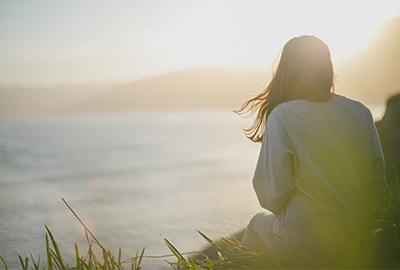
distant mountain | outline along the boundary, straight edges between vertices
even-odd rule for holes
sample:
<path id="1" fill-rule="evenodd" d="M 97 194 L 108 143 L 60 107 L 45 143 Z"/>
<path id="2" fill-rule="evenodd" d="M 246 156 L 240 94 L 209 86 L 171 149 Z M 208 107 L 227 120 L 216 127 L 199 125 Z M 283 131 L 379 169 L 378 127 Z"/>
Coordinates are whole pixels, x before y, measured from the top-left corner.
<path id="1" fill-rule="evenodd" d="M 257 93 L 266 86 L 271 77 L 271 72 L 262 69 L 226 68 L 201 68 L 184 70 L 130 82 L 117 87 L 110 92 L 85 101 L 71 108 L 75 111 L 103 111 L 147 109 L 163 110 L 168 109 L 215 108 L 228 108 L 238 107 L 244 100 Z M 355 98 L 369 104 L 383 104 L 392 93 L 400 90 L 400 15 L 385 24 L 370 42 L 356 55 L 336 67 L 338 75 L 338 92 Z"/>
<path id="2" fill-rule="evenodd" d="M 339 83 L 343 92 L 352 96 L 356 97 L 365 102 L 370 103 L 382 103 L 392 94 L 400 91 L 400 15 L 384 24 L 380 31 L 374 37 L 369 44 L 356 55 L 338 67 Z"/>
<path id="3" fill-rule="evenodd" d="M 44 87 L 34 87 L 0 86 L 0 114 L 18 114 L 41 113 L 53 113 L 58 111 L 62 108 L 71 107 L 80 102 L 89 98 L 93 98 L 101 93 L 111 91 L 114 85 L 112 84 L 91 84 L 89 85 L 71 85 Z"/>
<path id="4" fill-rule="evenodd" d="M 115 87 L 112 91 L 105 93 L 94 98 L 90 98 L 67 109 L 75 111 L 112 111 L 149 110 L 180 110 L 206 108 L 236 108 L 247 98 L 261 90 L 267 82 L 268 73 L 257 69 L 252 70 L 241 68 L 223 68 L 210 67 L 206 68 L 197 68 L 178 71 L 134 81 Z"/>
<path id="5" fill-rule="evenodd" d="M 253 96 L 266 86 L 271 77 L 271 70 L 258 68 L 207 67 L 182 70 L 154 76 L 119 84 L 56 87 L 44 88 L 20 88 L 0 87 L 0 113 L 63 112 L 120 111 L 145 110 L 181 110 L 207 108 L 238 108 L 244 100 Z M 335 67 L 338 75 L 338 92 L 370 104 L 383 104 L 392 93 L 400 90 L 400 15 L 386 23 L 372 41 L 356 55 Z"/>

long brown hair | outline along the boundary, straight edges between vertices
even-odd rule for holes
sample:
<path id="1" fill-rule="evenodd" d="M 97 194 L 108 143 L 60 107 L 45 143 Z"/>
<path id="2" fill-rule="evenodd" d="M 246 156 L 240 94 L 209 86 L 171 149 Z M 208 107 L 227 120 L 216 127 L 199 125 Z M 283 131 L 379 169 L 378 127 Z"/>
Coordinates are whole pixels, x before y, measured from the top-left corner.
<path id="1" fill-rule="evenodd" d="M 254 142 L 260 142 L 262 140 L 266 126 L 267 117 L 275 107 L 284 102 L 295 99 L 303 99 L 316 102 L 329 100 L 334 91 L 334 73 L 328 46 L 322 41 L 316 37 L 306 35 L 290 39 L 285 45 L 282 51 L 276 71 L 273 74 L 273 78 L 265 89 L 258 95 L 244 102 L 240 109 L 233 111 L 241 115 L 252 115 L 256 114 L 256 118 L 251 126 L 243 129 L 247 137 Z"/>

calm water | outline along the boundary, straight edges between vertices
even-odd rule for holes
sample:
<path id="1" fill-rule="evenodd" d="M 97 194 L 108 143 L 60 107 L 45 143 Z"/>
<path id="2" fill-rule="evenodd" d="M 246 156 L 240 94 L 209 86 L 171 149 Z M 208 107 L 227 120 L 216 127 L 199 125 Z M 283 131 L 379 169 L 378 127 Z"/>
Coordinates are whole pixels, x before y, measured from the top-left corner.
<path id="1" fill-rule="evenodd" d="M 44 223 L 51 228 L 66 254 L 72 254 L 74 240 L 85 245 L 82 229 L 61 201 L 61 197 L 66 198 L 106 247 L 116 251 L 119 246 L 129 256 L 145 245 L 148 255 L 169 253 L 163 242 L 165 236 L 184 251 L 199 250 L 205 243 L 195 230 L 200 230 L 214 238 L 232 233 L 245 226 L 252 215 L 259 209 L 251 184 L 251 179 L 260 146 L 246 140 L 240 129 L 246 122 L 228 111 L 180 113 L 63 115 L 24 119 L 1 118 L 0 127 L 0 254 L 13 264 L 18 253 L 29 255 L 29 251 L 37 255 L 44 246 Z M 146 264 L 158 262 L 146 261 Z"/>
<path id="2" fill-rule="evenodd" d="M 182 251 L 199 250 L 205 243 L 195 230 L 200 230 L 214 238 L 232 233 L 246 226 L 252 215 L 260 209 L 253 191 L 251 181 L 260 145 L 252 143 L 245 138 L 240 128 L 249 124 L 229 111 L 206 111 L 208 112 L 96 114 L 47 116 L 34 118 L 0 118 L 0 253 L 14 268 L 18 253 L 28 256 L 30 251 L 37 256 L 44 247 L 45 223 L 51 228 L 66 255 L 72 255 L 74 241 L 86 246 L 82 229 L 61 201 L 62 196 L 68 201 L 107 248 L 116 251 L 120 246 L 126 255 L 132 255 L 139 249 L 145 246 L 148 254 L 162 254 L 169 253 L 163 242 L 163 237 L 169 238 Z M 166 265 L 163 261 L 147 260 L 143 264 L 150 266 Z M 382 111 L 382 106 L 371 110 L 378 118 Z"/>

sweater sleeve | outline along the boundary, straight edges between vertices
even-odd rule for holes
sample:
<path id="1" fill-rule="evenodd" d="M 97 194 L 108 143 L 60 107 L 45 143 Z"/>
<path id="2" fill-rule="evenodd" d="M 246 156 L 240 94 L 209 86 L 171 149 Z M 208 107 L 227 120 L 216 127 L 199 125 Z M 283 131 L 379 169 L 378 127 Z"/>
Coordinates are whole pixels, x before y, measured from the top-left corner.
<path id="1" fill-rule="evenodd" d="M 385 161 L 380 139 L 375 125 L 373 119 L 371 112 L 367 108 L 367 119 L 370 130 L 370 134 L 372 142 L 372 173 L 374 184 L 378 190 L 381 190 L 383 185 L 384 185 L 383 181 L 385 180 Z"/>
<path id="2" fill-rule="evenodd" d="M 293 181 L 292 173 L 293 171 L 293 159 L 294 153 L 291 149 L 287 132 L 284 126 L 284 122 L 281 118 L 280 111 L 275 108 L 269 115 L 267 121 L 267 127 L 263 137 L 262 144 L 253 178 L 253 185 L 257 196 L 261 206 L 275 214 L 279 214 L 286 206 L 295 187 Z"/>

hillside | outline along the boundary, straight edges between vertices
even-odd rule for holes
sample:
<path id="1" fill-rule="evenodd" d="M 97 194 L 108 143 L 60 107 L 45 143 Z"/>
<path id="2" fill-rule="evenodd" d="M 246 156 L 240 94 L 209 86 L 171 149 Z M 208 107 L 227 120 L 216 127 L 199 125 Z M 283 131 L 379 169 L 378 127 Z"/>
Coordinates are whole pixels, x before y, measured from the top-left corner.
<path id="1" fill-rule="evenodd" d="M 359 53 L 345 62 L 336 69 L 339 76 L 339 85 L 344 93 L 358 98 L 363 101 L 369 103 L 382 103 L 392 94 L 400 91 L 400 16 L 397 16 L 386 23 L 366 47 L 362 49 Z"/>
<path id="2" fill-rule="evenodd" d="M 80 102 L 89 98 L 92 98 L 104 92 L 109 92 L 115 86 L 112 84 L 91 84 L 87 85 L 68 85 L 45 87 L 5 86 L 0 86 L 0 115 L 5 114 L 18 114 L 41 113 L 53 113 L 58 111 L 62 108 L 71 107 Z"/>
<path id="3" fill-rule="evenodd" d="M 207 67 L 187 69 L 130 81 L 125 83 L 103 84 L 80 86 L 67 86 L 40 88 L 18 87 L 0 87 L 0 114 L 8 113 L 71 112 L 153 110 L 178 110 L 208 108 L 237 108 L 246 99 L 252 96 L 264 88 L 270 79 L 271 74 L 270 63 L 266 63 L 264 68 Z M 389 20 L 366 46 L 360 50 L 358 54 L 335 66 L 338 75 L 337 86 L 338 92 L 355 98 L 369 104 L 383 104 L 392 93 L 400 91 L 400 16 Z"/>
<path id="4" fill-rule="evenodd" d="M 262 88 L 267 82 L 267 73 L 260 70 L 251 70 L 235 68 L 214 68 L 200 68 L 183 70 L 130 82 L 116 87 L 111 91 L 93 98 L 88 99 L 68 109 L 74 111 L 112 111 L 116 110 L 120 111 L 139 110 L 174 110 L 208 108 L 231 108 L 238 107 L 244 99 L 254 94 Z"/>
<path id="5" fill-rule="evenodd" d="M 85 101 L 74 107 L 73 110 L 86 111 L 103 111 L 149 109 L 179 109 L 202 108 L 213 108 L 217 107 L 230 108 L 239 106 L 245 99 L 255 94 L 267 84 L 271 77 L 271 70 L 267 68 L 263 69 L 256 69 L 212 67 L 208 68 L 189 69 L 130 82 L 119 86 L 107 93 Z M 358 54 L 335 66 L 336 72 L 338 74 L 337 87 L 338 92 L 355 98 L 369 104 L 383 104 L 391 94 L 400 90 L 400 15 L 390 20 L 382 26 L 380 30 L 373 38 Z"/>

